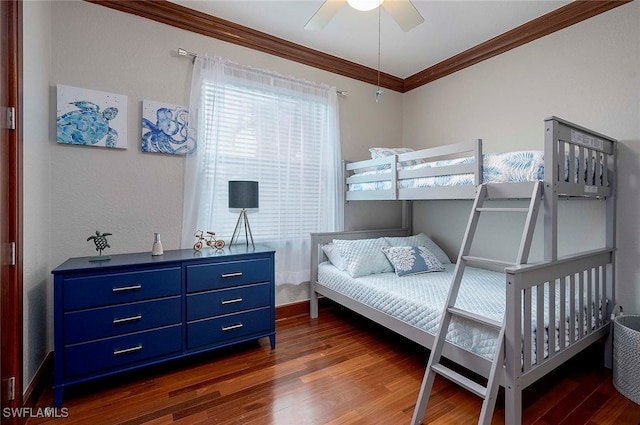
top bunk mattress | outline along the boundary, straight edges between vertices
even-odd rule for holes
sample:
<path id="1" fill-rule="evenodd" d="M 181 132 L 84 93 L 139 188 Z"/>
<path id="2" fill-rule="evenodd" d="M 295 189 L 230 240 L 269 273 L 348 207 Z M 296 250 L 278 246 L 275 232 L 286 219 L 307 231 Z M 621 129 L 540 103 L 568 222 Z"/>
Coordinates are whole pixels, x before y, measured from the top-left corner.
<path id="1" fill-rule="evenodd" d="M 502 153 L 483 154 L 483 183 L 500 183 L 523 182 L 542 180 L 544 175 L 544 158 L 543 151 L 533 150 L 529 151 L 522 151 Z M 398 189 L 408 189 L 432 187 L 474 185 L 474 177 L 472 173 L 462 174 L 401 179 L 398 182 Z M 474 160 L 473 156 L 448 160 L 443 160 L 402 166 L 401 162 L 399 168 L 403 170 L 416 170 L 464 164 L 472 164 Z M 382 190 L 391 189 L 392 181 L 384 181 L 365 183 L 355 183 L 349 185 L 349 191 Z M 384 173 L 390 173 L 390 168 L 380 170 L 369 170 L 357 174 L 362 176 Z"/>
<path id="2" fill-rule="evenodd" d="M 542 181 L 544 177 L 544 152 L 540 150 L 528 150 L 509 152 L 483 154 L 482 175 L 482 183 L 512 183 Z M 397 189 L 414 189 L 434 187 L 440 187 L 474 185 L 474 173 L 441 175 L 427 177 L 401 178 L 397 180 Z M 570 161 L 567 154 L 564 161 L 564 182 L 583 182 L 588 185 L 601 184 L 604 170 L 602 162 L 599 166 L 594 166 L 595 159 L 588 167 L 589 159 L 583 158 L 583 165 L 576 156 L 572 167 L 575 171 L 573 178 L 569 180 Z M 459 158 L 412 164 L 398 163 L 398 170 L 414 170 L 435 169 L 442 167 L 474 163 L 474 157 Z M 348 184 L 348 190 L 353 192 L 362 191 L 388 190 L 392 188 L 392 177 L 387 180 L 362 183 L 352 183 Z M 359 176 L 368 176 L 392 173 L 389 168 L 362 171 L 355 174 Z"/>

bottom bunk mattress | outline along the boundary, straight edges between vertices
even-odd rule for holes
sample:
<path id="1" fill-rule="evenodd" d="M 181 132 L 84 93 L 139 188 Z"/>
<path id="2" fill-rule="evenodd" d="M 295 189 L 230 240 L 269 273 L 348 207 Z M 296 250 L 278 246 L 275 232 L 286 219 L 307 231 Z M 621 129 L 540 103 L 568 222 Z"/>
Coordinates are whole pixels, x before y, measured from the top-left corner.
<path id="1" fill-rule="evenodd" d="M 420 329 L 434 335 L 437 331 L 455 269 L 455 264 L 444 264 L 445 271 L 398 277 L 393 273 L 383 273 L 354 278 L 347 273 L 338 269 L 329 262 L 324 262 L 318 266 L 318 282 L 326 287 Z M 505 313 L 506 285 L 505 274 L 486 270 L 468 267 L 465 272 L 455 306 L 501 322 Z M 497 333 L 494 329 L 470 320 L 454 316 L 450 325 L 447 337 L 448 341 L 469 351 L 491 360 L 496 348 Z M 602 314 L 600 308 L 593 310 L 591 321 L 585 319 L 585 329 L 591 322 L 591 329 L 595 329 L 597 316 Z M 532 295 L 532 317 L 536 317 L 536 291 Z M 548 336 L 545 330 L 545 356 L 548 356 Z M 536 332 L 533 328 L 532 337 L 532 347 L 536 348 Z M 545 310 L 545 329 L 549 326 L 549 315 Z M 567 345 L 569 341 L 569 332 L 564 332 Z M 554 317 L 559 317 L 559 308 L 556 302 L 556 313 Z M 556 286 L 556 300 L 559 299 L 559 288 Z M 532 362 L 535 363 L 536 353 L 532 351 Z M 548 299 L 548 287 L 545 287 L 545 299 Z M 559 349 L 559 342 L 556 337 L 556 349 Z M 556 330 L 561 327 L 556 319 Z M 574 331 L 578 333 L 577 322 Z"/>

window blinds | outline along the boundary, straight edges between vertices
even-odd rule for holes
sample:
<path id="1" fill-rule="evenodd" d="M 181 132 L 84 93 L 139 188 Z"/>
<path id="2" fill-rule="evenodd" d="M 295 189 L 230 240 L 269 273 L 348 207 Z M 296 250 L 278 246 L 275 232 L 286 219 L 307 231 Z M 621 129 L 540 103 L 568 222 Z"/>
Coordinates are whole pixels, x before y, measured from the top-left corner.
<path id="1" fill-rule="evenodd" d="M 255 87 L 232 84 L 218 85 L 204 80 L 202 87 L 202 102 L 200 110 L 200 119 L 215 124 L 198 127 L 206 143 L 198 143 L 207 150 L 202 156 L 204 175 L 211 180 L 205 187 L 213 187 L 210 216 L 215 217 L 216 232 L 229 237 L 235 225 L 238 213 L 228 209 L 228 180 L 254 180 L 259 182 L 259 211 L 249 211 L 249 222 L 256 242 L 308 239 L 309 233 L 318 231 L 319 215 L 321 211 L 321 145 L 326 137 L 328 114 L 326 105 L 310 97 L 275 89 L 268 92 Z"/>

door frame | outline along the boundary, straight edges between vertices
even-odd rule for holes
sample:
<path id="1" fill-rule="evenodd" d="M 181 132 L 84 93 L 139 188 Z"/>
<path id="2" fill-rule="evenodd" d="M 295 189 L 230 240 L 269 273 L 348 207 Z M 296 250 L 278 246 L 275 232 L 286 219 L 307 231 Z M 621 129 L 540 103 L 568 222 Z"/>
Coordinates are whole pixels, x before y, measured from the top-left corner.
<path id="1" fill-rule="evenodd" d="M 0 0 L 0 67 L 0 105 L 2 124 L 0 128 L 0 209 L 0 284 L 0 366 L 0 398 L 2 407 L 19 408 L 23 406 L 23 310 L 22 215 L 23 196 L 22 163 L 23 158 L 22 85 L 22 0 Z M 9 121 L 6 116 L 8 106 L 15 109 L 14 129 L 7 128 Z M 4 423 L 13 424 L 20 420 L 16 417 L 4 417 L 0 411 Z M 14 378 L 13 399 L 9 400 L 9 378 Z"/>

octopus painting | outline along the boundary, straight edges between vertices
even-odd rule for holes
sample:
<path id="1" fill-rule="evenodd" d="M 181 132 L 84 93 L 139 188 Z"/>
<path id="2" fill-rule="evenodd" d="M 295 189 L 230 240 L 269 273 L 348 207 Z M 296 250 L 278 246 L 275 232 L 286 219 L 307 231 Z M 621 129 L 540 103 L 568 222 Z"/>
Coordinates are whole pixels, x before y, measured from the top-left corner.
<path id="1" fill-rule="evenodd" d="M 62 85 L 57 85 L 57 109 L 56 130 L 58 143 L 89 146 L 98 146 L 110 148 L 126 148 L 127 96 Z"/>
<path id="2" fill-rule="evenodd" d="M 156 152 L 161 153 L 186 155 L 195 151 L 195 141 L 189 137 L 188 130 L 188 112 L 184 107 L 173 105 L 168 105 L 155 102 L 143 101 L 143 107 L 142 130 L 142 144 L 141 148 L 143 152 Z"/>

